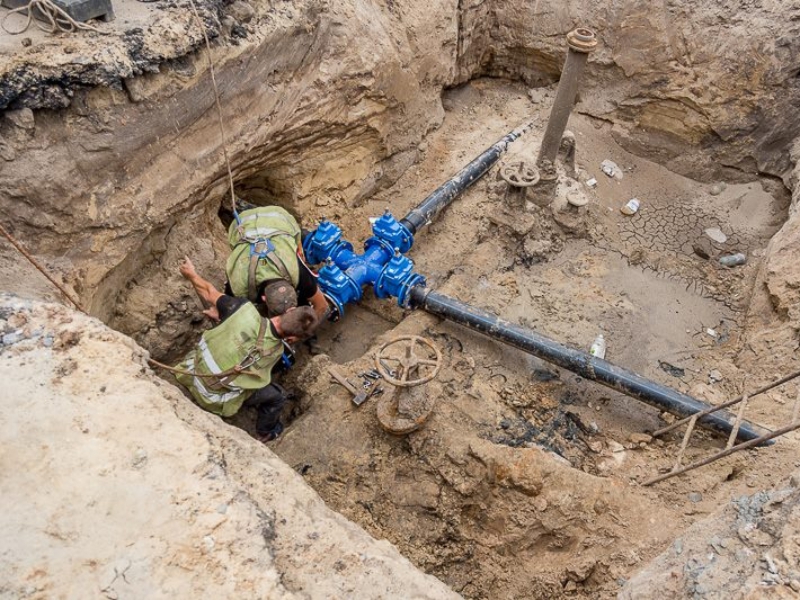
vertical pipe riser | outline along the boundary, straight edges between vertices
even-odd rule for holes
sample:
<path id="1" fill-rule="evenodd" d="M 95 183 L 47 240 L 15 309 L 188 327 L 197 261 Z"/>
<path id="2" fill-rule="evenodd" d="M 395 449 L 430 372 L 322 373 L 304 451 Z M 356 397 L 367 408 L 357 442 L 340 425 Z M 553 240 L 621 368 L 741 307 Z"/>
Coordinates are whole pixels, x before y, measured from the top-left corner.
<path id="1" fill-rule="evenodd" d="M 541 145 L 537 165 L 541 166 L 546 163 L 554 164 L 566 126 L 574 104 L 581 76 L 588 59 L 588 53 L 592 52 L 596 46 L 596 36 L 592 31 L 586 28 L 578 28 L 567 34 L 568 52 L 544 136 Z"/>
<path id="2" fill-rule="evenodd" d="M 537 163 L 541 164 L 544 159 L 554 164 L 562 138 L 576 98 L 580 77 L 588 58 L 587 54 L 569 50 L 558 88 L 545 133 L 543 138 Z"/>

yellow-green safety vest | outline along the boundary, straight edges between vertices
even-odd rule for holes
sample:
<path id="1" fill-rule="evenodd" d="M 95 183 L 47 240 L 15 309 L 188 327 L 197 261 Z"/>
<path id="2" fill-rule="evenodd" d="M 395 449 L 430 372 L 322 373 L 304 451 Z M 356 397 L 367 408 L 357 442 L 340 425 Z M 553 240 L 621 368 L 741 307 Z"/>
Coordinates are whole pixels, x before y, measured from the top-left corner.
<path id="1" fill-rule="evenodd" d="M 229 227 L 228 238 L 232 251 L 226 263 L 226 270 L 232 293 L 238 297 L 245 297 L 254 302 L 261 301 L 256 296 L 257 287 L 265 281 L 272 279 L 287 279 L 296 290 L 299 280 L 299 270 L 297 260 L 297 250 L 301 240 L 301 230 L 296 220 L 285 210 L 277 206 L 253 208 L 239 214 L 239 221 L 233 221 Z"/>
<path id="2" fill-rule="evenodd" d="M 273 335 L 269 321 L 261 316 L 253 304 L 249 302 L 239 308 L 219 325 L 203 333 L 195 349 L 189 352 L 177 368 L 193 374 L 178 373 L 175 378 L 189 390 L 196 401 L 202 408 L 225 417 L 234 415 L 249 396 L 257 390 L 270 384 L 272 368 L 281 358 L 283 351 L 282 341 Z M 235 367 L 241 368 L 245 373 L 236 372 Z M 202 377 L 197 375 L 217 375 L 217 377 Z"/>

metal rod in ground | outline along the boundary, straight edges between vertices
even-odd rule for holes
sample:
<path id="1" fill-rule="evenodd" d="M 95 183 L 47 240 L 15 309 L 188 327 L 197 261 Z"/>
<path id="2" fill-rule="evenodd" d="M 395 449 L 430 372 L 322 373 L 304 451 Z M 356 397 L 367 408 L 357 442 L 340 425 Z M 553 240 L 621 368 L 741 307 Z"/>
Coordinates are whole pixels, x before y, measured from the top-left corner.
<path id="1" fill-rule="evenodd" d="M 41 272 L 43 276 L 59 290 L 68 301 L 74 305 L 77 309 L 85 314 L 88 314 L 84 308 L 75 300 L 72 297 L 61 285 L 50 276 L 45 268 L 35 260 L 19 242 L 0 224 L 0 232 L 10 242 L 12 246 L 30 262 L 35 268 Z"/>
<path id="2" fill-rule="evenodd" d="M 800 422 L 796 422 L 789 425 L 771 432 L 758 438 L 755 438 L 719 452 L 705 459 L 696 462 L 679 469 L 659 476 L 642 483 L 643 486 L 648 486 L 653 484 L 708 464 L 738 451 L 754 447 L 797 429 L 800 428 Z"/>
<path id="3" fill-rule="evenodd" d="M 747 397 L 752 398 L 781 385 L 800 376 L 800 370 L 781 378 L 756 390 Z M 716 406 L 710 407 L 697 416 L 704 416 L 736 404 L 744 400 L 745 395 L 743 395 Z M 679 427 L 690 420 L 691 416 L 673 423 L 652 433 L 652 437 L 657 437 L 662 435 Z"/>
<path id="4" fill-rule="evenodd" d="M 734 445 L 737 433 L 744 415 L 749 397 L 745 394 L 740 404 L 733 430 L 732 430 L 728 441 L 726 445 L 726 449 L 730 448 Z"/>
<path id="5" fill-rule="evenodd" d="M 709 409 L 707 405 L 685 394 L 646 379 L 639 375 L 581 351 L 564 346 L 529 329 L 515 325 L 501 319 L 495 315 L 422 287 L 415 287 L 410 292 L 410 306 L 444 318 L 479 332 L 491 338 L 505 343 L 639 400 L 680 417 L 692 415 Z M 732 428 L 733 417 L 727 413 L 716 412 L 704 416 L 697 421 L 704 427 L 729 434 Z M 760 438 L 763 432 L 747 421 L 743 421 L 737 437 L 744 440 Z"/>
<path id="6" fill-rule="evenodd" d="M 533 122 L 528 122 L 510 132 L 461 169 L 458 173 L 434 191 L 417 206 L 408 213 L 400 222 L 413 234 L 435 219 L 439 212 L 451 203 L 463 192 L 482 177 L 499 159 L 507 149 L 509 144 L 517 139 L 533 126 Z"/>

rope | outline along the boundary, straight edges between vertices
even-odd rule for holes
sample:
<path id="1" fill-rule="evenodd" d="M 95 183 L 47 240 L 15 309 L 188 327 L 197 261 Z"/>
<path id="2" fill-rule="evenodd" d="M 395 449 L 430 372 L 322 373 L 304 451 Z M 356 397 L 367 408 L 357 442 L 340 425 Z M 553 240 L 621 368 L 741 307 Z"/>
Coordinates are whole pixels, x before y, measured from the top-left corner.
<path id="1" fill-rule="evenodd" d="M 65 289 L 48 274 L 45 268 L 41 266 L 9 232 L 0 224 L 0 231 L 8 240 L 16 250 L 17 250 L 59 290 L 77 309 L 85 314 L 88 314 L 86 310 L 75 300 L 72 297 Z"/>
<path id="2" fill-rule="evenodd" d="M 259 374 L 245 369 L 237 370 L 234 368 L 218 374 L 206 374 L 196 373 L 186 370 L 170 366 L 150 358 L 146 361 L 153 366 L 155 366 L 177 374 L 181 374 L 199 377 L 216 378 L 233 374 L 239 374 L 257 376 Z"/>
<path id="3" fill-rule="evenodd" d="M 9 10 L 0 23 L 3 30 L 12 35 L 18 35 L 27 31 L 34 19 L 34 11 L 36 11 L 46 19 L 49 23 L 41 23 L 38 19 L 34 22 L 38 28 L 53 35 L 57 32 L 72 32 L 80 30 L 92 31 L 105 36 L 111 32 L 103 31 L 85 23 L 77 22 L 65 11 L 50 0 L 31 0 L 25 5 Z M 27 18 L 24 26 L 18 30 L 11 30 L 6 27 L 6 20 L 13 14 L 21 14 L 26 13 Z"/>
<path id="4" fill-rule="evenodd" d="M 234 188 L 234 183 L 230 161 L 227 151 L 226 134 L 224 125 L 219 93 L 215 75 L 215 71 L 211 53 L 211 47 L 206 28 L 200 17 L 197 7 L 194 0 L 189 0 L 192 8 L 195 19 L 202 30 L 207 50 L 207 57 L 212 85 L 214 93 L 220 131 L 222 149 L 226 165 L 229 181 L 231 200 L 231 208 L 237 223 L 241 223 L 236 206 L 236 198 Z"/>

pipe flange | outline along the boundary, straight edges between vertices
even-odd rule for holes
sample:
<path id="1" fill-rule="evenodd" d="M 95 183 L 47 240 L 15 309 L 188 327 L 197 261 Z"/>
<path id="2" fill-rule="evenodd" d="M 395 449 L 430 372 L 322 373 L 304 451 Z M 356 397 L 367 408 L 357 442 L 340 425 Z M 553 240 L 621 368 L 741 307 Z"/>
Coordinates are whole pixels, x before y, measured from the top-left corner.
<path id="1" fill-rule="evenodd" d="M 595 33 L 590 29 L 583 27 L 579 27 L 567 34 L 567 41 L 569 48 L 575 51 L 583 53 L 591 53 L 596 47 L 598 42 Z"/>
<path id="2" fill-rule="evenodd" d="M 520 163 L 506 164 L 500 168 L 499 174 L 502 179 L 512 187 L 523 188 L 534 186 L 539 182 L 540 178 L 539 170 L 535 167 L 530 166 L 526 166 L 524 162 L 518 162 Z"/>

